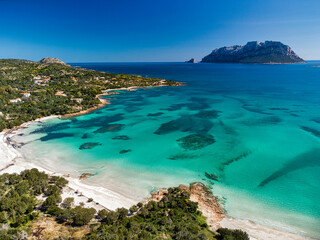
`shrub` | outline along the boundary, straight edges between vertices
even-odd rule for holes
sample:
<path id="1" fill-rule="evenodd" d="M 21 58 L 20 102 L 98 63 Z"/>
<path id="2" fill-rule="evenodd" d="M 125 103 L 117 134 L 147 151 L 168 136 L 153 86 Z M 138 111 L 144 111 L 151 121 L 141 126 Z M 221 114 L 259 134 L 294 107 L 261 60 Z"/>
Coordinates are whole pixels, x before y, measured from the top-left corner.
<path id="1" fill-rule="evenodd" d="M 69 208 L 67 209 L 71 208 L 74 202 L 74 198 L 72 197 L 67 197 L 69 198 L 65 198 L 63 201 L 63 207 L 65 208 Z"/>
<path id="2" fill-rule="evenodd" d="M 219 240 L 249 240 L 249 237 L 247 233 L 243 231 L 238 229 L 234 230 L 225 228 L 219 228 L 217 231 L 218 234 L 216 238 Z"/>
<path id="3" fill-rule="evenodd" d="M 132 205 L 134 206 L 130 207 L 130 209 L 129 209 L 131 213 L 132 214 L 138 211 L 138 207 L 136 205 Z"/>
<path id="4" fill-rule="evenodd" d="M 56 195 L 60 195 L 62 192 L 60 188 L 55 185 L 49 185 L 45 192 L 46 195 L 48 196 L 56 194 Z"/>
<path id="5" fill-rule="evenodd" d="M 106 217 L 108 213 L 109 212 L 105 209 L 100 210 L 98 211 L 98 215 L 100 218 L 101 219 L 107 218 Z"/>
<path id="6" fill-rule="evenodd" d="M 119 208 L 120 209 L 117 209 L 118 214 L 119 212 L 119 219 L 123 219 L 123 218 L 127 217 L 128 213 L 128 210 L 124 208 Z"/>
<path id="7" fill-rule="evenodd" d="M 93 217 L 96 212 L 97 211 L 93 208 L 83 208 L 78 206 L 71 210 L 73 222 L 73 225 L 78 226 L 82 226 L 88 224 Z"/>

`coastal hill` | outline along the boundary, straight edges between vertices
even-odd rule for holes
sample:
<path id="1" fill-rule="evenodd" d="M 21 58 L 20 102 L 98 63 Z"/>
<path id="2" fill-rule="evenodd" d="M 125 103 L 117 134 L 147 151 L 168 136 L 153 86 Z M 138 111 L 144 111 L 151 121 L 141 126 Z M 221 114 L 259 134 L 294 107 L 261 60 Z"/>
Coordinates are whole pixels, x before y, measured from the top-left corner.
<path id="1" fill-rule="evenodd" d="M 84 114 L 97 108 L 107 104 L 107 100 L 99 98 L 100 95 L 112 94 L 107 90 L 124 88 L 143 87 L 178 86 L 180 83 L 168 80 L 153 78 L 148 78 L 134 75 L 120 74 L 114 74 L 77 68 L 68 65 L 57 59 L 46 58 L 38 62 L 15 59 L 0 59 L 0 131 L 14 127 L 35 119 L 52 115 L 56 115 L 73 116 L 79 114 Z"/>
<path id="2" fill-rule="evenodd" d="M 71 65 L 69 65 L 57 58 L 53 58 L 47 57 L 42 59 L 38 62 L 44 64 L 60 64 L 69 66 Z"/>
<path id="3" fill-rule="evenodd" d="M 243 46 L 237 45 L 226 47 L 218 48 L 214 50 L 208 55 L 203 58 L 201 62 L 208 63 L 255 63 L 278 64 L 297 63 L 301 63 L 306 62 L 296 54 L 288 45 L 284 45 L 283 43 L 274 41 L 266 41 L 264 42 L 252 41 Z"/>

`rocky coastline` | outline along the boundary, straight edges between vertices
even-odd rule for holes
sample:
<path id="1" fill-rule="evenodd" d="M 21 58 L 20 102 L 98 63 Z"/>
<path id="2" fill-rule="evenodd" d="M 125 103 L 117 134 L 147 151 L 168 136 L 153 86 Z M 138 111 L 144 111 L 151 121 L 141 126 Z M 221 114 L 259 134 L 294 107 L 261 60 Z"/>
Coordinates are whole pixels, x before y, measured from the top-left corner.
<path id="1" fill-rule="evenodd" d="M 259 224 L 255 222 L 249 220 L 233 218 L 227 215 L 223 206 L 223 202 L 217 197 L 212 192 L 206 185 L 200 182 L 193 182 L 189 186 L 181 185 L 178 187 L 186 191 L 190 194 L 190 200 L 198 203 L 198 208 L 206 218 L 206 221 L 212 231 L 215 231 L 220 228 L 241 229 L 249 234 L 250 239 L 255 240 L 271 240 L 269 239 L 286 240 L 290 239 L 293 240 L 315 240 L 315 239 L 308 237 L 303 236 L 280 229 L 277 229 L 273 227 Z M 151 198 L 147 201 L 159 201 L 168 194 L 167 189 L 160 189 L 152 194 Z"/>

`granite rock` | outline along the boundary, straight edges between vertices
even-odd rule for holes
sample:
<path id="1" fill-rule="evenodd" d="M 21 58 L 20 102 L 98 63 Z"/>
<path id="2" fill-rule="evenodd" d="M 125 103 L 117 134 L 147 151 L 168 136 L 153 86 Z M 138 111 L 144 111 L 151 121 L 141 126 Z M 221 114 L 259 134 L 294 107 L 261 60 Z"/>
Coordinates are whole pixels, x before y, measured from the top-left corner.
<path id="1" fill-rule="evenodd" d="M 281 64 L 288 63 L 301 63 L 306 62 L 296 54 L 288 45 L 284 45 L 283 43 L 274 41 L 266 41 L 264 42 L 252 41 L 243 46 L 239 45 L 236 45 L 228 47 L 224 47 L 213 50 L 210 54 L 203 58 L 201 62 L 208 63 L 270 63 L 268 64 L 276 63 Z"/>

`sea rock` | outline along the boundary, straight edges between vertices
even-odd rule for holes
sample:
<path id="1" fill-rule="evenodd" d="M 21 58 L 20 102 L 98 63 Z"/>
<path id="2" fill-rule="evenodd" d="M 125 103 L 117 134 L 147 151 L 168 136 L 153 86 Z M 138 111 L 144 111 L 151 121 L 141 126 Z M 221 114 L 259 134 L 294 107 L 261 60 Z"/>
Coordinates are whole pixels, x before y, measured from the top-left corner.
<path id="1" fill-rule="evenodd" d="M 190 194 L 190 200 L 198 203 L 198 207 L 199 209 L 207 219 L 207 223 L 215 229 L 220 228 L 219 223 L 225 216 L 225 214 L 221 204 L 218 198 L 214 196 L 208 187 L 203 184 L 199 182 L 194 182 L 188 187 L 184 185 L 179 185 L 180 190 Z M 169 194 L 168 190 L 164 189 L 160 189 L 152 194 L 151 201 L 160 201 Z"/>
<path id="2" fill-rule="evenodd" d="M 102 127 L 95 131 L 93 132 L 96 133 L 100 133 L 113 132 L 120 131 L 124 126 L 124 124 L 107 124 L 106 126 Z"/>
<path id="3" fill-rule="evenodd" d="M 266 41 L 264 42 L 252 41 L 243 46 L 239 45 L 234 45 L 234 46 L 218 48 L 214 50 L 210 54 L 203 58 L 201 62 L 208 63 L 301 63 L 306 62 L 301 58 L 288 46 L 276 41 Z"/>
<path id="4" fill-rule="evenodd" d="M 130 149 L 124 149 L 126 150 L 122 150 L 118 153 L 122 154 L 127 153 L 133 151 Z"/>
<path id="5" fill-rule="evenodd" d="M 84 136 L 80 137 L 83 139 L 92 138 L 94 135 L 90 133 L 86 133 L 82 135 Z"/>
<path id="6" fill-rule="evenodd" d="M 79 176 L 79 180 L 82 180 L 87 178 L 91 176 L 94 176 L 94 174 L 90 173 L 84 173 Z"/>
<path id="7" fill-rule="evenodd" d="M 125 135 L 122 135 L 114 137 L 111 139 L 116 140 L 130 140 L 131 138 L 129 136 Z"/>
<path id="8" fill-rule="evenodd" d="M 80 146 L 79 148 L 80 150 L 84 150 L 91 149 L 97 146 L 102 145 L 102 144 L 94 142 L 88 142 L 90 143 L 85 143 Z"/>
<path id="9" fill-rule="evenodd" d="M 292 172 L 307 168 L 311 169 L 312 168 L 319 168 L 320 166 L 319 155 L 320 157 L 320 148 L 314 148 L 312 149 L 304 152 L 287 161 L 281 168 L 277 170 L 260 182 L 259 187 L 262 187 L 269 183 L 278 179 Z M 264 173 L 267 174 L 267 172 Z"/>
<path id="10" fill-rule="evenodd" d="M 200 118 L 209 119 L 214 118 L 218 118 L 220 113 L 222 112 L 220 111 L 213 110 L 209 111 L 199 111 L 195 116 Z"/>
<path id="11" fill-rule="evenodd" d="M 65 63 L 59 59 L 57 58 L 53 58 L 47 57 L 42 59 L 38 62 L 44 64 L 60 64 L 68 66 L 71 66 Z"/>
<path id="12" fill-rule="evenodd" d="M 310 133 L 316 137 L 320 137 L 320 131 L 316 129 L 305 126 L 301 126 L 301 129 L 305 131 Z"/>
<path id="13" fill-rule="evenodd" d="M 70 128 L 70 123 L 68 122 L 63 122 L 65 123 L 53 124 L 41 124 L 40 127 L 31 132 L 31 134 L 44 133 L 50 133 L 63 130 Z"/>
<path id="14" fill-rule="evenodd" d="M 187 132 L 194 133 L 206 133 L 212 128 L 213 124 L 209 119 L 195 117 L 194 115 L 183 115 L 177 119 L 161 124 L 161 125 L 154 133 L 154 134 L 161 135 L 168 134 L 177 131 Z"/>
<path id="15" fill-rule="evenodd" d="M 40 141 L 47 141 L 55 139 L 63 138 L 68 137 L 73 137 L 74 135 L 75 134 L 67 133 L 49 133 L 45 136 L 40 138 Z"/>
<path id="16" fill-rule="evenodd" d="M 218 176 L 212 173 L 211 174 L 206 172 L 205 171 L 205 176 L 209 179 L 211 180 L 218 181 Z"/>
<path id="17" fill-rule="evenodd" d="M 156 113 L 150 113 L 146 116 L 151 117 L 155 117 L 163 115 L 163 112 L 158 112 Z"/>
<path id="18" fill-rule="evenodd" d="M 320 123 L 320 117 L 316 117 L 311 119 L 309 120 L 317 123 Z"/>
<path id="19" fill-rule="evenodd" d="M 168 158 L 168 159 L 173 160 L 188 160 L 196 158 L 198 156 L 194 155 L 185 153 L 179 153 L 174 155 L 173 155 L 169 157 Z"/>
<path id="20" fill-rule="evenodd" d="M 214 196 L 207 186 L 206 187 L 203 183 L 195 182 L 197 183 L 192 183 L 189 188 L 190 194 L 190 200 L 198 203 L 198 207 L 199 209 L 207 219 L 207 223 L 214 229 L 220 228 L 219 223 L 223 218 L 224 218 L 225 214 L 221 204 L 218 198 Z"/>
<path id="21" fill-rule="evenodd" d="M 166 123 L 161 124 L 161 125 L 154 133 L 154 134 L 161 135 L 166 134 L 179 130 L 179 121 L 177 120 L 174 120 L 170 121 Z"/>
<path id="22" fill-rule="evenodd" d="M 214 143 L 215 143 L 215 140 L 213 136 L 209 134 L 192 134 L 185 137 L 178 139 L 177 141 L 180 147 L 181 147 L 187 150 L 196 150 L 201 149 Z"/>
<path id="23" fill-rule="evenodd" d="M 282 108 L 275 107 L 271 108 L 267 108 L 270 110 L 275 111 L 285 111 L 290 109 L 286 108 Z"/>
<path id="24" fill-rule="evenodd" d="M 184 62 L 187 63 L 197 63 L 197 61 L 193 58 L 192 58 L 189 60 Z"/>

